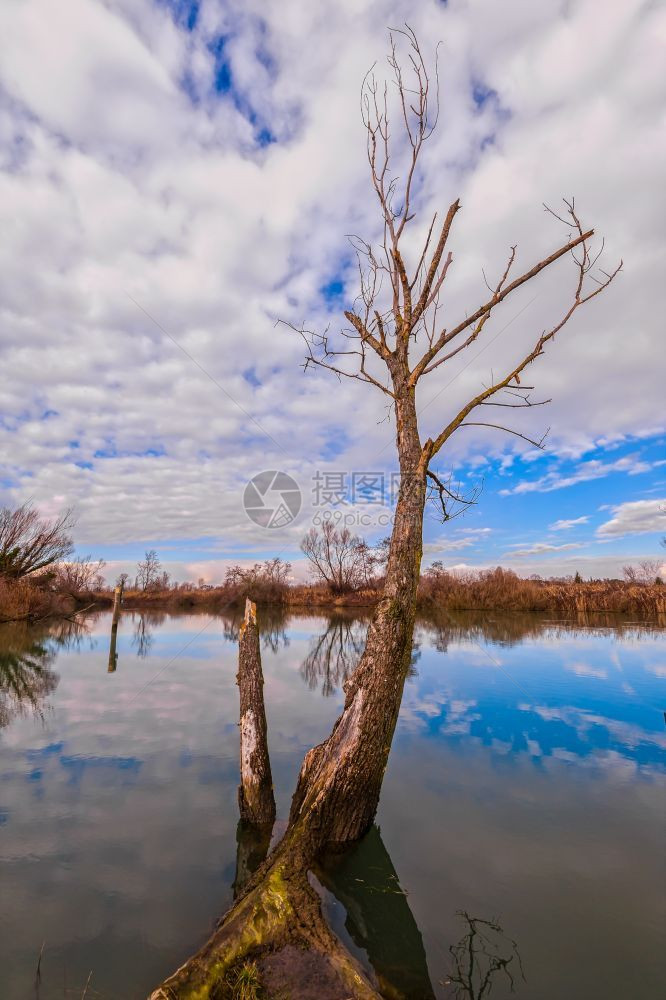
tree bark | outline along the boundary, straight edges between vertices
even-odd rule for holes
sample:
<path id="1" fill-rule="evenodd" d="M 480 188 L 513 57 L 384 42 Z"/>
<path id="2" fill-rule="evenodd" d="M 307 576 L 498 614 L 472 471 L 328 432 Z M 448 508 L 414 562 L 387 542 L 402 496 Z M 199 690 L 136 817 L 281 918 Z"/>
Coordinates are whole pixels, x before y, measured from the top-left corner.
<path id="1" fill-rule="evenodd" d="M 240 766 L 241 782 L 238 793 L 240 815 L 241 821 L 260 827 L 272 827 L 276 812 L 267 739 L 267 727 L 263 694 L 263 676 L 261 663 L 259 633 L 256 616 L 256 605 L 247 598 L 244 619 L 240 627 L 239 646 L 239 667 L 237 677 L 240 695 Z"/>

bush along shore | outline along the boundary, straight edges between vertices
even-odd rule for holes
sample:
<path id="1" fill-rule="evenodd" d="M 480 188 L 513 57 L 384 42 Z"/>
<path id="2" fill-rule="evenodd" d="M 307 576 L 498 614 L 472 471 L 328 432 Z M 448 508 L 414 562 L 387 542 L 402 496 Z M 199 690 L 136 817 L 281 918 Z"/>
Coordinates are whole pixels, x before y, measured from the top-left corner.
<path id="1" fill-rule="evenodd" d="M 426 571 L 421 578 L 418 593 L 418 603 L 421 610 L 536 612 L 573 617 L 583 613 L 605 612 L 655 618 L 666 616 L 666 585 L 623 580 L 523 579 L 512 571 L 499 568 L 478 572 L 452 573 L 437 568 Z M 292 584 L 256 567 L 251 570 L 236 571 L 220 586 L 186 583 L 125 588 L 122 607 L 127 610 L 207 611 L 213 613 L 243 605 L 247 596 L 261 605 L 279 605 L 286 609 L 325 608 L 371 608 L 379 600 L 382 584 L 381 577 L 352 591 L 336 592 L 324 584 Z M 0 578 L 0 621 L 36 621 L 51 617 L 67 617 L 86 610 L 111 608 L 113 601 L 113 588 L 99 585 L 99 580 L 76 587 L 59 575 L 50 574 L 17 580 Z"/>

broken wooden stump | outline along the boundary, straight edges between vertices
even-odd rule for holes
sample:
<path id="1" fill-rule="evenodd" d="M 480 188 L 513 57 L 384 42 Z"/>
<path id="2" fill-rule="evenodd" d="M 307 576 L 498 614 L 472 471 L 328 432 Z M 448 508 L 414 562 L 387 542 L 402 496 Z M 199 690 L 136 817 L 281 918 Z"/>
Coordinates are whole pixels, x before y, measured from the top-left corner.
<path id="1" fill-rule="evenodd" d="M 114 602 L 112 616 L 111 637 L 108 662 L 108 672 L 115 672 L 117 664 L 117 658 L 116 645 L 118 625 L 122 603 L 123 585 L 122 583 L 114 588 Z"/>
<path id="2" fill-rule="evenodd" d="M 247 598 L 244 619 L 240 627 L 239 644 L 239 664 L 237 678 L 240 695 L 240 766 L 241 782 L 238 795 L 241 821 L 260 827 L 272 827 L 276 813 L 267 740 L 267 727 L 263 694 L 263 676 L 261 662 L 259 635 L 255 604 Z"/>
<path id="3" fill-rule="evenodd" d="M 121 583 L 114 588 L 114 600 L 112 618 L 112 625 L 117 626 L 119 620 L 122 602 L 123 588 L 123 584 Z"/>

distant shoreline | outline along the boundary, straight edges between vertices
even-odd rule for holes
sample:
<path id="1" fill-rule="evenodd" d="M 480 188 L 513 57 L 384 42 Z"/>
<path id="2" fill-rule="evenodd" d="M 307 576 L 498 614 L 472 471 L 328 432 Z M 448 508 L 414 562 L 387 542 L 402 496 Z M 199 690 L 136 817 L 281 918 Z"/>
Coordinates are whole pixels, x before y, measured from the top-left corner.
<path id="1" fill-rule="evenodd" d="M 523 579 L 508 570 L 498 569 L 461 576 L 440 571 L 424 573 L 419 584 L 418 606 L 421 611 L 433 610 L 507 612 L 543 612 L 565 616 L 601 612 L 639 615 L 651 618 L 666 618 L 666 585 L 609 580 L 588 581 Z M 282 606 L 287 609 L 372 609 L 381 598 L 381 580 L 377 585 L 338 595 L 322 584 L 290 585 L 274 588 L 221 585 L 217 587 L 180 584 L 164 589 L 127 589 L 122 604 L 128 610 L 205 610 L 213 612 L 242 605 L 247 595 L 262 605 Z M 41 620 L 51 617 L 67 618 L 84 610 L 98 610 L 111 607 L 114 593 L 111 588 L 77 593 L 55 593 L 40 587 L 37 582 L 0 580 L 0 622 Z"/>

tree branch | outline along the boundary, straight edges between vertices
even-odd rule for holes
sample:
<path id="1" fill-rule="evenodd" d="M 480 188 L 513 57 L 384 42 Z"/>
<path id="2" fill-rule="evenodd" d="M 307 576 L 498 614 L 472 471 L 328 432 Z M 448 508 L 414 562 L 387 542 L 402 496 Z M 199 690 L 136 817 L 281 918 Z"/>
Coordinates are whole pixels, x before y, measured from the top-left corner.
<path id="1" fill-rule="evenodd" d="M 463 427 L 480 426 L 498 429 L 510 434 L 516 436 L 542 450 L 544 450 L 543 444 L 550 430 L 550 426 L 538 441 L 529 437 L 514 429 L 492 423 L 466 421 L 458 426 Z"/>
<path id="2" fill-rule="evenodd" d="M 578 262 L 578 279 L 572 304 L 559 322 L 548 332 L 544 332 L 537 341 L 534 347 L 505 378 L 483 390 L 461 409 L 457 415 L 434 440 L 430 439 L 424 446 L 424 450 L 431 458 L 439 451 L 444 443 L 474 409 L 503 388 L 520 388 L 520 373 L 542 354 L 547 343 L 553 339 L 580 306 L 590 301 L 608 287 L 622 268 L 622 261 L 595 290 L 586 295 L 582 295 L 584 280 L 590 265 L 589 253 L 585 241 L 589 234 L 581 234 L 577 242 L 583 245 L 583 256 Z M 570 210 L 579 229 L 580 224 L 575 216 L 572 202 Z"/>
<path id="3" fill-rule="evenodd" d="M 442 518 L 444 522 L 452 519 L 460 515 L 469 506 L 476 504 L 482 489 L 482 486 L 475 487 L 469 497 L 462 496 L 459 492 L 455 492 L 442 482 L 440 478 L 427 467 L 425 474 L 427 478 L 431 480 L 437 492 L 442 512 Z M 451 506 L 453 504 L 459 504 L 461 509 L 452 511 Z"/>
<path id="4" fill-rule="evenodd" d="M 423 356 L 412 372 L 410 382 L 413 386 L 426 371 L 432 371 L 450 357 L 471 343 L 477 336 L 493 308 L 518 288 L 533 278 L 546 268 L 579 245 L 582 244 L 594 234 L 594 230 L 589 230 L 563 245 L 504 288 L 495 292 L 492 298 L 449 332 L 443 331 L 433 345 Z M 443 347 L 461 333 L 482 319 L 480 326 L 462 346 L 444 358 L 437 360 L 435 364 L 431 364 Z M 509 267 L 513 260 L 512 254 Z"/>

